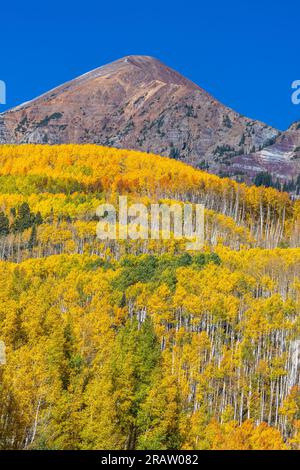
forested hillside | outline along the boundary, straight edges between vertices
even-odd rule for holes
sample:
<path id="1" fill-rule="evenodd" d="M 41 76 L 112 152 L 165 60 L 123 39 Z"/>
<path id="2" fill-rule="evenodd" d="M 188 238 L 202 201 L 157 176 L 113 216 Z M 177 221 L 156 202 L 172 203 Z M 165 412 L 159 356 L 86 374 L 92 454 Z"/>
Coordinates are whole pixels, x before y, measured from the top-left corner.
<path id="1" fill-rule="evenodd" d="M 88 145 L 44 146 L 0 146 L 0 338 L 6 345 L 6 365 L 0 365 L 0 449 L 300 449 L 300 248 L 300 206 L 286 194 L 271 188 L 249 187 L 196 170 L 176 161 L 149 154 Z M 131 202 L 186 201 L 205 204 L 205 246 L 202 252 L 186 252 L 184 240 L 127 240 L 101 241 L 96 238 L 97 208 L 102 202 L 116 202 L 119 195 L 128 195 Z"/>

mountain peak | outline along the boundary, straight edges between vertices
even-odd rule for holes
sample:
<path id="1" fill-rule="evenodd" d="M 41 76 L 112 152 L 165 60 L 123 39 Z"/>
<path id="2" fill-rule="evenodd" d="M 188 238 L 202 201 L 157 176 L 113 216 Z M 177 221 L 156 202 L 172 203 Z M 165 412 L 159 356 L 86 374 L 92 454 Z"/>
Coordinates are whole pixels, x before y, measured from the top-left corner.
<path id="1" fill-rule="evenodd" d="M 152 56 L 142 55 L 128 55 L 118 60 L 124 61 L 126 63 L 132 62 L 133 63 L 139 63 L 146 64 L 150 62 L 160 62 L 158 58 Z"/>
<path id="2" fill-rule="evenodd" d="M 128 74 L 130 80 L 142 82 L 147 82 L 155 80 L 186 87 L 193 89 L 201 90 L 200 87 L 195 84 L 191 81 L 187 79 L 176 71 L 165 64 L 155 57 L 143 55 L 129 55 L 122 58 L 100 67 L 82 76 L 82 77 L 91 78 L 96 76 L 111 75 L 116 75 L 117 73 L 125 75 Z M 79 76 L 77 80 L 82 79 Z"/>
<path id="3" fill-rule="evenodd" d="M 53 98 L 71 91 L 75 89 L 77 94 L 85 93 L 84 87 L 88 91 L 92 88 L 104 88 L 104 80 L 114 81 L 113 85 L 116 89 L 117 84 L 122 84 L 122 86 L 133 87 L 149 86 L 150 83 L 156 81 L 167 84 L 171 84 L 188 88 L 191 90 L 197 90 L 206 93 L 200 87 L 163 63 L 158 59 L 151 56 L 141 55 L 129 55 L 122 58 L 96 68 L 73 79 L 59 86 L 54 88 L 34 99 L 21 104 L 14 108 L 5 112 L 8 113 L 27 108 L 36 104 L 38 105 L 42 102 L 46 102 L 53 101 Z"/>
<path id="4" fill-rule="evenodd" d="M 220 103 L 194 83 L 156 58 L 142 55 L 129 55 L 115 61 L 97 68 L 62 85 L 29 102 L 0 115 L 0 143 L 92 143 L 147 151 L 184 160 L 188 163 L 217 172 L 222 163 L 227 164 L 232 155 L 263 146 L 268 141 L 277 136 L 278 132 L 262 123 L 245 118 Z"/>

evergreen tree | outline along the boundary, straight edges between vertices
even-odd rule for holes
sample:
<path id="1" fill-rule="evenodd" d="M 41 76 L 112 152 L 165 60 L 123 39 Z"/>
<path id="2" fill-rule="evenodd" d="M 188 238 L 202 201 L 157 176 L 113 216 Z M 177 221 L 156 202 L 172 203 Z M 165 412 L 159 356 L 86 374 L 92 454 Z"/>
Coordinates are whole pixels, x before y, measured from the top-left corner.
<path id="1" fill-rule="evenodd" d="M 33 225 L 31 230 L 30 239 L 29 237 L 28 247 L 30 251 L 32 251 L 34 247 L 38 245 L 37 232 L 37 230 L 36 225 Z"/>
<path id="2" fill-rule="evenodd" d="M 116 405 L 117 418 L 124 441 L 124 447 L 129 450 L 135 449 L 141 432 L 139 421 L 139 417 L 141 413 L 142 406 L 154 385 L 154 381 L 161 363 L 159 343 L 153 330 L 152 321 L 147 317 L 144 323 L 139 323 L 136 319 L 128 321 L 125 326 L 118 333 L 112 359 L 111 368 L 113 391 L 115 397 Z"/>
<path id="3" fill-rule="evenodd" d="M 0 237 L 3 236 L 5 236 L 9 234 L 9 220 L 7 216 L 2 212 L 0 212 Z"/>

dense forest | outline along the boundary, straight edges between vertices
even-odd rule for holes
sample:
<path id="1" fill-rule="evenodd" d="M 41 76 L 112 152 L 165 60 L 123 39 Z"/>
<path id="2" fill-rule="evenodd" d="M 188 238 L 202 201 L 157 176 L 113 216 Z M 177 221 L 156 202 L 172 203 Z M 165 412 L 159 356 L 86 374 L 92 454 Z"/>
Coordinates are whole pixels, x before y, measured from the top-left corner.
<path id="1" fill-rule="evenodd" d="M 6 344 L 6 363 L 0 366 L 0 449 L 300 449 L 300 247 L 300 204 L 286 193 L 262 186 L 250 187 L 194 169 L 180 162 L 150 154 L 88 145 L 48 146 L 0 146 L 0 340 Z M 128 195 L 129 200 L 149 205 L 153 202 L 203 203 L 205 207 L 205 246 L 201 252 L 186 252 L 184 240 L 100 240 L 96 238 L 97 207 L 104 202 L 116 203 L 118 195 Z"/>

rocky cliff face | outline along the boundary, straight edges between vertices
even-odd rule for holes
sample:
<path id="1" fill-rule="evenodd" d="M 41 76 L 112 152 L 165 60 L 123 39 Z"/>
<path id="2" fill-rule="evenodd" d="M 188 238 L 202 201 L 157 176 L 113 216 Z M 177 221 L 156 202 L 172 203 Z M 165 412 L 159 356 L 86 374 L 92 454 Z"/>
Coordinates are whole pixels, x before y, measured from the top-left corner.
<path id="1" fill-rule="evenodd" d="M 230 166 L 226 168 L 225 166 L 219 167 L 219 171 L 222 171 L 230 176 L 234 176 L 239 179 L 243 179 L 251 182 L 259 173 L 266 172 L 271 174 L 274 181 L 277 180 L 281 183 L 290 180 L 295 180 L 300 174 L 300 122 L 293 124 L 288 130 L 278 135 L 269 145 L 265 146 L 257 151 L 246 154 L 233 157 L 230 162 Z"/>
<path id="2" fill-rule="evenodd" d="M 95 143 L 110 146 L 129 148 L 152 152 L 181 159 L 190 164 L 216 172 L 224 171 L 234 162 L 237 166 L 244 163 L 237 157 L 263 147 L 278 135 L 278 131 L 260 122 L 246 118 L 223 105 L 198 86 L 152 57 L 140 56 L 129 56 L 88 73 L 65 84 L 31 101 L 0 115 L 0 143 Z"/>

